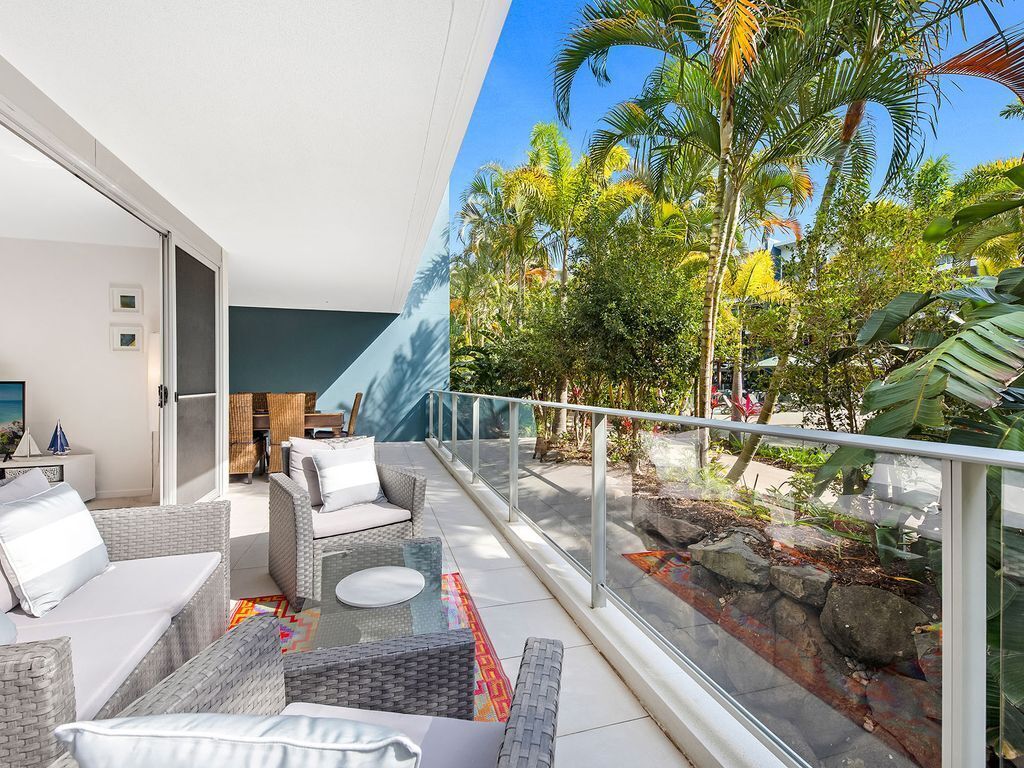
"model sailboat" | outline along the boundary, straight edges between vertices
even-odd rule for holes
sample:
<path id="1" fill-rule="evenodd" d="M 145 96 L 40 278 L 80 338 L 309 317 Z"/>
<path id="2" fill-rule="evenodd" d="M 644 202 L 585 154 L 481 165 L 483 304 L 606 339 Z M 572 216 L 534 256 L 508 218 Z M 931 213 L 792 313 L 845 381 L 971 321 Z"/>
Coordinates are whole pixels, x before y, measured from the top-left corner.
<path id="1" fill-rule="evenodd" d="M 55 455 L 67 455 L 70 451 L 70 446 L 61 425 L 60 419 L 58 420 L 49 444 L 48 450 Z"/>
<path id="2" fill-rule="evenodd" d="M 27 426 L 24 434 L 13 454 L 17 458 L 26 458 L 41 455 L 41 451 L 31 435 Z"/>

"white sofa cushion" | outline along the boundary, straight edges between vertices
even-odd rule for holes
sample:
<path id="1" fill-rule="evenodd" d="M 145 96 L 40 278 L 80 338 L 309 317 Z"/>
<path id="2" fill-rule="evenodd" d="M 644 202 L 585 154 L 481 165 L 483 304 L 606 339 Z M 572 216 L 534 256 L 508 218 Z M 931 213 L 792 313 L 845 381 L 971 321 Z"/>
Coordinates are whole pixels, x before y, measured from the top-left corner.
<path id="1" fill-rule="evenodd" d="M 66 724 L 56 728 L 57 739 L 65 743 L 81 768 L 120 768 L 124 766 L 144 766 L 148 768 L 185 768 L 189 766 L 266 766 L 276 768 L 415 768 L 419 763 L 419 748 L 402 733 L 386 727 L 338 719 L 274 716 L 233 715 L 204 713 L 162 715 Z"/>
<path id="2" fill-rule="evenodd" d="M 8 645 L 17 642 L 17 627 L 9 616 L 5 613 L 0 613 L 0 645 Z"/>
<path id="3" fill-rule="evenodd" d="M 138 611 L 160 611 L 171 617 L 176 616 L 201 587 L 221 562 L 220 553 L 211 552 L 119 561 L 113 562 L 107 570 L 78 589 L 42 618 L 32 617 L 17 609 L 9 614 L 18 626 L 75 621 L 84 621 L 114 617 Z"/>
<path id="4" fill-rule="evenodd" d="M 385 501 L 375 501 L 370 503 L 355 505 L 335 511 L 314 511 L 312 518 L 313 535 L 315 539 L 347 534 L 411 520 L 411 512 Z"/>
<path id="5" fill-rule="evenodd" d="M 70 637 L 72 656 L 72 669 L 78 718 L 87 719 L 93 718 L 127 678 L 169 627 L 171 618 L 165 611 L 141 611 L 133 613 L 81 621 L 56 622 L 37 619 L 29 623 L 18 623 L 18 642 L 25 642 Z"/>
<path id="6" fill-rule="evenodd" d="M 422 750 L 420 768 L 488 768 L 495 765 L 505 730 L 505 723 L 478 722 L 446 718 L 402 714 L 305 703 L 291 703 L 282 712 L 286 715 L 299 715 L 317 718 L 339 718 L 392 728 L 405 734 Z"/>
<path id="7" fill-rule="evenodd" d="M 356 505 L 369 503 L 382 498 L 383 494 L 376 466 L 374 447 L 373 442 L 363 442 L 342 450 L 320 451 L 314 452 L 312 458 L 317 471 L 324 512 L 330 512 Z"/>
<path id="8" fill-rule="evenodd" d="M 109 562 L 106 548 L 93 519 L 77 492 L 68 483 L 63 483 L 26 499 L 0 504 L 0 565 L 14 588 L 23 609 L 34 616 L 42 616 L 58 605 L 60 601 L 105 569 Z"/>

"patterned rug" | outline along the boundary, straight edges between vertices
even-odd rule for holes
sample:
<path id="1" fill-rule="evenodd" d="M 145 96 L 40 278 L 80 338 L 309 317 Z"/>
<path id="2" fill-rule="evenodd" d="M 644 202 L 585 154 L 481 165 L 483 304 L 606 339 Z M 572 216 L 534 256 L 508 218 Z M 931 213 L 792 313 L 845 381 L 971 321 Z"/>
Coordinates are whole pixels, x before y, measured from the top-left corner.
<path id="1" fill-rule="evenodd" d="M 476 650 L 475 721 L 507 721 L 511 700 L 511 686 L 481 620 L 480 616 L 460 574 L 456 572 L 442 575 L 442 598 L 447 609 L 449 628 L 454 629 L 471 628 L 475 640 Z M 229 629 L 254 615 L 271 614 L 282 621 L 281 637 L 282 652 L 287 653 L 302 648 L 315 626 L 316 616 L 297 614 L 292 611 L 283 594 L 240 599 L 237 603 L 232 614 Z"/>

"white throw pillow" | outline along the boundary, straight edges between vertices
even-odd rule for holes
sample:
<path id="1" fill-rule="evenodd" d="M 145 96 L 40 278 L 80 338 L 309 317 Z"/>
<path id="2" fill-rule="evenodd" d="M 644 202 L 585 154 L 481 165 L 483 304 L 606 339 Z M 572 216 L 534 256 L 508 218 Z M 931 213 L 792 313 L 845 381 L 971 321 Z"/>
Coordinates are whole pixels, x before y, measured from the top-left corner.
<path id="1" fill-rule="evenodd" d="M 23 609 L 31 615 L 39 617 L 56 607 L 62 599 L 105 570 L 109 564 L 108 553 L 92 517 L 76 491 L 65 482 L 29 498 L 0 505 L 0 567 L 13 586 Z"/>
<path id="2" fill-rule="evenodd" d="M 313 453 L 320 451 L 346 449 L 368 442 L 372 447 L 374 440 L 373 436 L 333 438 L 318 440 L 292 437 L 288 439 L 291 445 L 289 457 L 289 476 L 309 492 L 311 506 L 320 507 L 323 503 L 317 471 L 312 458 Z"/>
<path id="3" fill-rule="evenodd" d="M 37 467 L 7 480 L 0 480 L 0 504 L 27 498 L 46 491 L 51 487 L 42 470 Z M 0 572 L 0 612 L 5 613 L 11 610 L 19 604 L 19 600 L 13 586 L 8 578 Z"/>
<path id="4" fill-rule="evenodd" d="M 165 715 L 72 723 L 60 726 L 55 731 L 58 740 L 64 743 L 81 768 L 123 768 L 127 766 L 144 766 L 148 768 L 190 768 L 194 766 L 235 766 L 279 768 L 417 768 L 421 749 L 404 734 L 391 728 L 347 720 L 296 716 L 261 716 L 210 714 L 173 714 Z"/>
<path id="5" fill-rule="evenodd" d="M 8 480 L 0 480 L 0 503 L 5 503 L 20 500 L 49 490 L 50 485 L 41 469 L 37 467 L 18 475 Z"/>
<path id="6" fill-rule="evenodd" d="M 376 466 L 373 442 L 364 443 L 343 450 L 321 451 L 315 452 L 312 458 L 317 471 L 323 505 L 321 512 L 330 512 L 354 505 L 373 502 L 383 497 Z"/>

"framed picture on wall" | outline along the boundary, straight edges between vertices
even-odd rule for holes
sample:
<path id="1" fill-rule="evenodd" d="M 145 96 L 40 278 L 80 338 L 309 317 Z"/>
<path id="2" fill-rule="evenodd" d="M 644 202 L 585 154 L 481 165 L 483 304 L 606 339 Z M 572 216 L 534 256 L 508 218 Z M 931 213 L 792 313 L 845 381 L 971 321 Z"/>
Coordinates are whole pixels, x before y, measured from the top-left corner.
<path id="1" fill-rule="evenodd" d="M 125 325 L 112 325 L 110 331 L 111 347 L 113 351 L 132 351 L 137 352 L 143 349 L 144 330 L 143 326 Z"/>
<path id="2" fill-rule="evenodd" d="M 110 292 L 111 306 L 111 311 L 119 313 L 141 313 L 143 302 L 143 289 L 139 286 L 111 286 Z"/>

